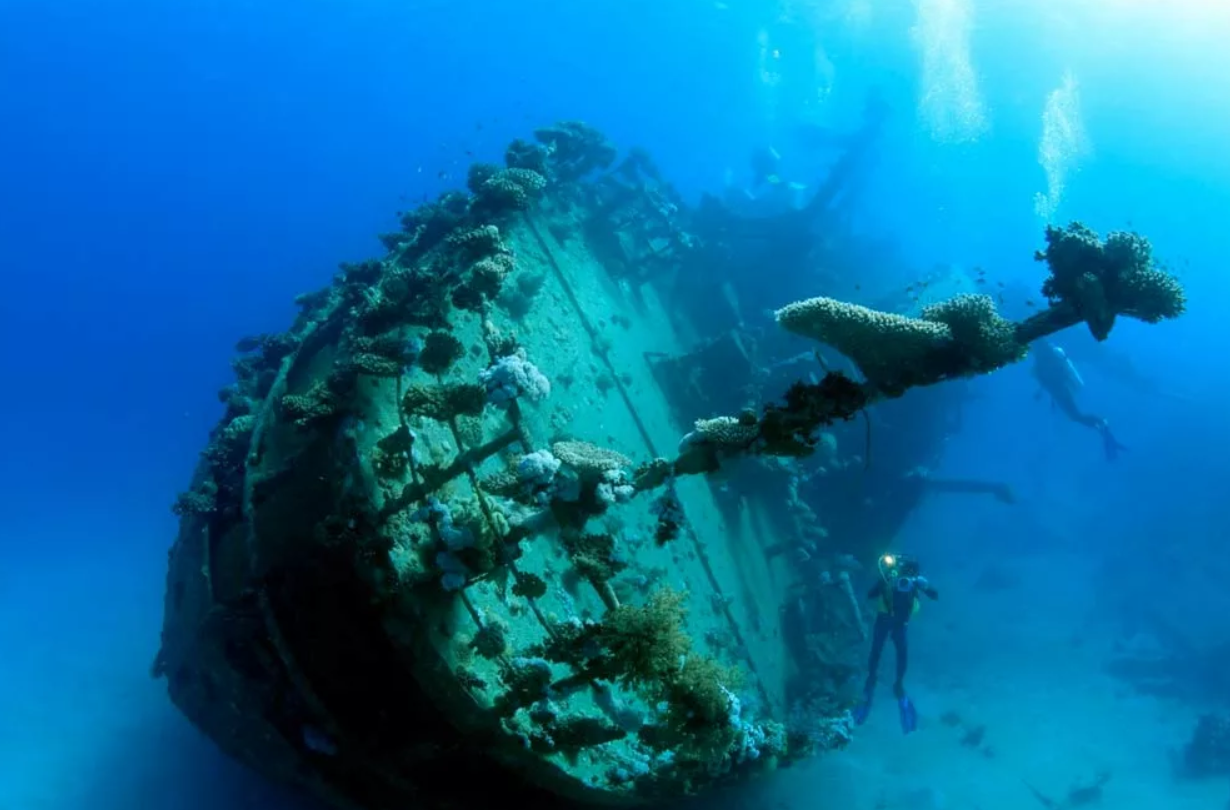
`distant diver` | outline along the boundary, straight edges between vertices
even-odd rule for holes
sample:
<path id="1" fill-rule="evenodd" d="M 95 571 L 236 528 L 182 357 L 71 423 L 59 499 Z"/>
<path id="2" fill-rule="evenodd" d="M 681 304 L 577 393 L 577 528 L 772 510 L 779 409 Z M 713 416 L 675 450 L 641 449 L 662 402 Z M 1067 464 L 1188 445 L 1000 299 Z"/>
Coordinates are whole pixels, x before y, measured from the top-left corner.
<path id="1" fill-rule="evenodd" d="M 867 720 L 873 701 L 879 665 L 885 643 L 891 637 L 896 652 L 896 674 L 893 689 L 898 706 L 901 728 L 907 735 L 917 729 L 917 714 L 915 706 L 905 691 L 903 681 L 908 664 L 907 625 L 919 608 L 921 594 L 933 600 L 938 599 L 938 592 L 920 572 L 920 565 L 915 559 L 902 555 L 885 554 L 878 561 L 880 578 L 868 593 L 868 598 L 878 600 L 878 611 L 874 626 L 867 677 L 861 702 L 853 710 L 855 724 L 861 725 Z"/>
<path id="2" fill-rule="evenodd" d="M 1047 340 L 1036 342 L 1033 354 L 1035 360 L 1032 372 L 1041 387 L 1038 397 L 1045 393 L 1050 396 L 1053 406 L 1059 409 L 1067 418 L 1076 423 L 1095 430 L 1101 435 L 1107 460 L 1113 462 L 1126 447 L 1115 438 L 1105 418 L 1081 411 L 1076 402 L 1076 393 L 1084 386 L 1084 382 L 1074 365 L 1063 349 Z"/>
<path id="3" fill-rule="evenodd" d="M 1124 387 L 1135 394 L 1147 397 L 1155 397 L 1176 402 L 1192 402 L 1193 398 L 1188 394 L 1166 388 L 1155 378 L 1138 368 L 1129 354 L 1093 340 L 1082 340 L 1069 344 L 1065 351 L 1069 358 L 1087 368 L 1092 367 L 1098 371 L 1100 377 Z"/>
<path id="4" fill-rule="evenodd" d="M 827 176 L 813 184 L 787 180 L 783 174 L 781 153 L 772 145 L 763 145 L 753 150 L 749 160 L 750 178 L 746 188 L 735 183 L 733 171 L 727 170 L 725 193 L 721 200 L 721 210 L 714 210 L 713 199 L 702 198 L 702 213 L 717 218 L 721 228 L 772 237 L 771 241 L 777 250 L 783 242 L 796 235 L 809 250 L 817 236 L 812 232 L 816 223 L 844 192 L 848 192 L 854 175 L 863 164 L 867 153 L 877 141 L 889 113 L 889 108 L 878 89 L 873 88 L 866 98 L 861 125 L 855 130 L 842 133 L 820 125 L 799 123 L 794 130 L 797 151 L 812 152 L 823 147 L 839 147 L 845 153 L 827 169 Z"/>
<path id="5" fill-rule="evenodd" d="M 757 218 L 771 218 L 797 211 L 803 206 L 803 194 L 807 188 L 805 184 L 783 180 L 781 173 L 781 155 L 774 147 L 766 146 L 755 149 L 750 157 L 751 179 L 745 188 L 734 183 L 733 172 L 728 172 L 724 202 L 728 210 L 735 215 Z"/>

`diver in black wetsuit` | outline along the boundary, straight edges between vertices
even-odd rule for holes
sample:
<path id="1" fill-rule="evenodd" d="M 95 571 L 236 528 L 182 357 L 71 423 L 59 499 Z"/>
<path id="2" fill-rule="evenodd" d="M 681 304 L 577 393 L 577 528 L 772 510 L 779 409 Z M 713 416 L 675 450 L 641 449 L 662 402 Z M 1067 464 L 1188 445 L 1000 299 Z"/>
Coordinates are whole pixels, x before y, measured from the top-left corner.
<path id="1" fill-rule="evenodd" d="M 915 707 L 905 691 L 903 681 L 908 665 L 907 625 L 920 606 L 920 597 L 924 595 L 933 600 L 938 599 L 938 591 L 921 575 L 919 563 L 910 557 L 889 554 L 881 557 L 878 564 L 881 577 L 868 593 L 868 598 L 877 600 L 878 611 L 874 627 L 866 681 L 862 700 L 853 711 L 854 720 L 859 726 L 866 721 L 873 701 L 880 660 L 886 641 L 891 638 L 896 652 L 896 669 L 893 689 L 898 705 L 902 729 L 907 735 L 917 728 L 917 715 Z"/>
<path id="2" fill-rule="evenodd" d="M 1114 461 L 1125 447 L 1113 435 L 1105 418 L 1081 411 L 1076 402 L 1076 392 L 1085 385 L 1078 372 L 1062 348 L 1046 340 L 1036 342 L 1033 354 L 1035 360 L 1032 371 L 1042 390 L 1051 397 L 1052 404 L 1073 422 L 1095 430 L 1101 435 L 1107 460 Z"/>

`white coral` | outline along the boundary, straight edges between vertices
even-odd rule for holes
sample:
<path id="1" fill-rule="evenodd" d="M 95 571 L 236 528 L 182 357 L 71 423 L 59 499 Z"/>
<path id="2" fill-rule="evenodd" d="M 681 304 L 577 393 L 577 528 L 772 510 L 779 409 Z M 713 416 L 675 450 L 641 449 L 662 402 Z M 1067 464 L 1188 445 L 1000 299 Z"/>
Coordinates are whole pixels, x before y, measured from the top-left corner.
<path id="1" fill-rule="evenodd" d="M 513 354 L 502 357 L 494 364 L 480 373 L 480 380 L 484 385 L 488 393 L 488 400 L 494 404 L 507 404 L 523 395 L 536 402 L 549 396 L 551 389 L 550 382 L 533 363 L 529 362 L 524 349 L 519 349 Z"/>
<path id="2" fill-rule="evenodd" d="M 602 482 L 598 484 L 596 492 L 599 500 L 603 503 L 609 505 L 629 502 L 635 495 L 635 489 L 628 481 L 627 474 L 622 470 L 612 469 L 604 472 Z"/>

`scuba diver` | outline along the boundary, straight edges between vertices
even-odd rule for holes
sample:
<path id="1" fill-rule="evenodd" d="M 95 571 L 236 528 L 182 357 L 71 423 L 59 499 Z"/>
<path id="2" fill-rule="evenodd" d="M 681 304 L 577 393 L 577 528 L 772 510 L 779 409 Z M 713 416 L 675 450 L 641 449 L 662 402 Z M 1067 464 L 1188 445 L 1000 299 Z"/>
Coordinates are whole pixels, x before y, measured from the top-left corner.
<path id="1" fill-rule="evenodd" d="M 805 184 L 785 181 L 780 174 L 781 155 L 776 149 L 767 146 L 755 149 L 750 158 L 751 177 L 747 186 L 742 188 L 734 182 L 733 172 L 727 172 L 725 195 L 723 201 L 728 211 L 738 216 L 757 218 L 772 218 L 799 210 L 803 203 L 802 196 L 807 188 Z"/>
<path id="2" fill-rule="evenodd" d="M 1046 340 L 1037 341 L 1033 355 L 1035 359 L 1032 370 L 1033 375 L 1041 387 L 1038 396 L 1045 392 L 1051 397 L 1052 405 L 1060 410 L 1067 418 L 1076 423 L 1095 430 L 1101 435 L 1107 460 L 1114 461 L 1125 447 L 1113 435 L 1105 418 L 1082 412 L 1076 402 L 1076 392 L 1085 385 L 1072 362 L 1062 348 Z"/>
<path id="3" fill-rule="evenodd" d="M 878 611 L 874 626 L 867 676 L 862 700 L 853 711 L 854 722 L 860 726 L 866 721 L 873 701 L 880 659 L 887 639 L 892 639 L 896 655 L 896 675 L 893 688 L 903 732 L 909 734 L 917 728 L 917 714 L 914 705 L 904 690 L 903 680 L 908 663 L 907 624 L 920 607 L 920 596 L 924 595 L 933 600 L 938 599 L 938 591 L 920 574 L 920 565 L 915 559 L 902 555 L 886 554 L 878 560 L 880 579 L 869 591 L 868 598 L 878 600 Z"/>

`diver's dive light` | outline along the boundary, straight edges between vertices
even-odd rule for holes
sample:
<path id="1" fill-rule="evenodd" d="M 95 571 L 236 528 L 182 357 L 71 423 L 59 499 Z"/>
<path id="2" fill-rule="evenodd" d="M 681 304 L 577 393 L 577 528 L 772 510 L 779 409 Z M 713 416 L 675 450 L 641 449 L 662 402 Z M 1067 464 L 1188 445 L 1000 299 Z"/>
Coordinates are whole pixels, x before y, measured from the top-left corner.
<path id="1" fill-rule="evenodd" d="M 892 587 L 902 592 L 909 592 L 914 587 L 916 580 L 914 576 L 898 576 L 898 565 L 905 566 L 909 559 L 908 557 L 901 559 L 891 554 L 885 554 L 878 560 L 878 567 L 883 580 Z"/>
<path id="2" fill-rule="evenodd" d="M 895 568 L 897 564 L 897 558 L 891 554 L 884 554 L 879 559 L 877 565 L 880 575 L 885 582 L 891 582 Z"/>

